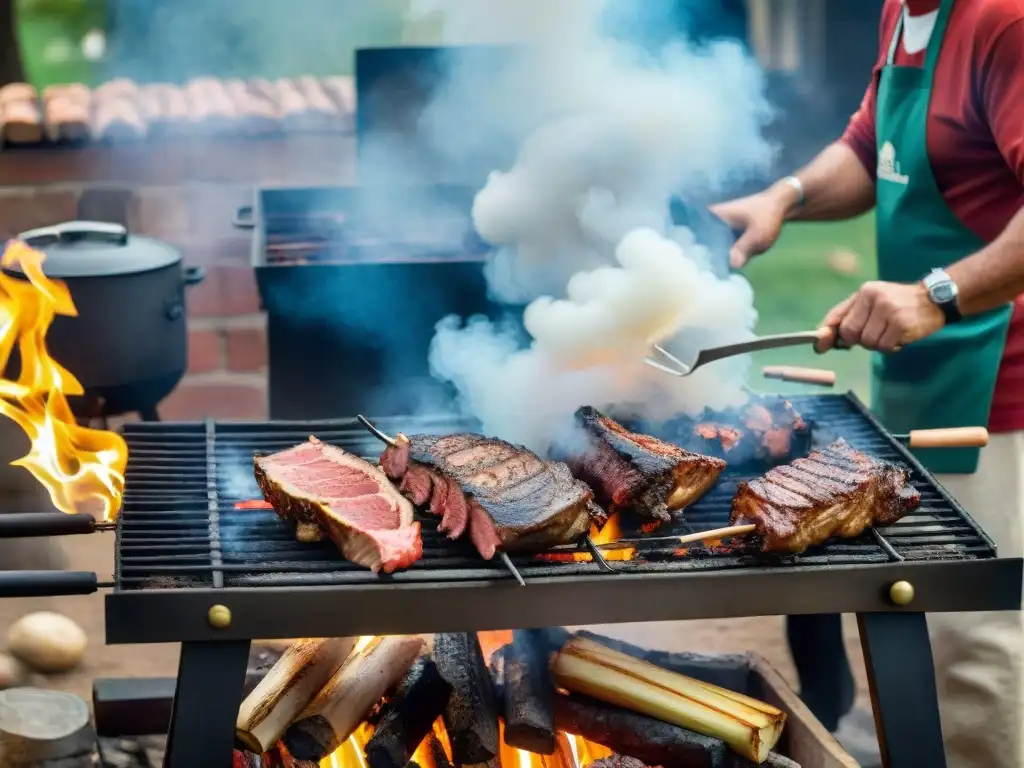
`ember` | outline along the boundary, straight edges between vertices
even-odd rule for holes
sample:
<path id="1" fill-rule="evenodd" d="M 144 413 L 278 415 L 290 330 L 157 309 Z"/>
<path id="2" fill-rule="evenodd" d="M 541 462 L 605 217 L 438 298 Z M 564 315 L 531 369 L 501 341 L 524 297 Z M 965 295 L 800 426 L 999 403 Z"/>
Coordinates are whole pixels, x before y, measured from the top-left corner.
<path id="1" fill-rule="evenodd" d="M 67 513 L 89 513 L 100 519 L 111 520 L 117 515 L 123 490 L 128 451 L 124 440 L 117 433 L 78 426 L 66 397 L 83 394 L 83 387 L 77 379 L 50 356 L 44 339 L 56 315 L 76 317 L 77 311 L 67 286 L 63 281 L 49 279 L 41 269 L 45 255 L 18 241 L 10 241 L 0 259 L 0 365 L 0 377 L 9 375 L 10 358 L 16 343 L 20 359 L 20 371 L 16 380 L 0 378 L 0 412 L 17 423 L 32 442 L 28 454 L 11 464 L 25 468 L 46 488 L 55 507 Z M 19 269 L 27 279 L 21 279 L 10 274 L 13 269 Z"/>

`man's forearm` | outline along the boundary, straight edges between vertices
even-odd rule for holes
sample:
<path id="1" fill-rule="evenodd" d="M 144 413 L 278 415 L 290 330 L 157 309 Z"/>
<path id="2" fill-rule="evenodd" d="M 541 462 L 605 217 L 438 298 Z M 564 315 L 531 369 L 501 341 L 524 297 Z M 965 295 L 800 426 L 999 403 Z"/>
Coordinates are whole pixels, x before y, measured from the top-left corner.
<path id="1" fill-rule="evenodd" d="M 975 315 L 1008 303 L 1024 293 L 1024 208 L 1013 218 L 998 238 L 974 254 L 952 265 L 946 270 L 958 287 L 960 311 L 965 315 Z"/>
<path id="2" fill-rule="evenodd" d="M 799 206 L 799 195 L 795 188 L 784 181 L 778 182 L 768 190 L 769 194 L 778 196 L 788 211 L 787 220 L 826 221 L 853 218 L 871 209 L 875 202 L 875 189 L 873 181 L 852 149 L 843 142 L 836 142 L 828 147 L 794 175 L 803 184 L 804 204 Z"/>

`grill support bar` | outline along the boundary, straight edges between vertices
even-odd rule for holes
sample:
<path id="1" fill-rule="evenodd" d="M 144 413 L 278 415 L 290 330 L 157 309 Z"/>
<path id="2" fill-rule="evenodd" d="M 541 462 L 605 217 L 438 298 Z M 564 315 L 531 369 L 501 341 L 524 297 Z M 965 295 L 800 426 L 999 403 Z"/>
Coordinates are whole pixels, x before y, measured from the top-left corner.
<path id="1" fill-rule="evenodd" d="M 913 768 L 919 766 L 946 768 L 932 651 L 924 613 L 863 613 L 857 615 L 859 632 L 865 661 L 881 755 L 885 768 Z"/>
<path id="2" fill-rule="evenodd" d="M 227 768 L 231 766 L 237 716 L 241 703 L 250 646 L 250 640 L 182 643 L 177 683 L 168 734 L 164 768 L 195 768 L 206 766 Z"/>

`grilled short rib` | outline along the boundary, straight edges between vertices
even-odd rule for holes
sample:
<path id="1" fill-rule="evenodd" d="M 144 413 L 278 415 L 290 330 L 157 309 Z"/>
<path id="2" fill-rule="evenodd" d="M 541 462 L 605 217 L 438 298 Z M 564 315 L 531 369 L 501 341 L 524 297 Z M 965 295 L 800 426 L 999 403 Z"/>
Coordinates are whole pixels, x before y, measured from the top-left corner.
<path id="1" fill-rule="evenodd" d="M 689 429 L 689 434 L 683 434 L 682 444 L 688 449 L 727 460 L 730 465 L 757 463 L 771 466 L 789 461 L 795 457 L 806 455 L 810 448 L 812 433 L 811 427 L 786 399 L 779 397 L 757 397 L 735 411 L 704 413 Z"/>
<path id="2" fill-rule="evenodd" d="M 730 524 L 754 523 L 764 551 L 799 553 L 832 537 L 853 538 L 875 524 L 886 525 L 896 522 L 919 504 L 920 494 L 911 484 L 909 471 L 903 466 L 876 459 L 853 448 L 840 438 L 823 449 L 789 464 L 772 468 L 761 478 L 739 484 L 732 505 Z"/>
<path id="3" fill-rule="evenodd" d="M 598 502 L 611 514 L 623 510 L 631 510 L 643 517 L 661 521 L 669 521 L 671 513 L 697 501 L 716 483 L 726 464 L 723 460 L 690 452 L 651 436 L 632 432 L 588 405 L 577 410 L 576 419 L 587 430 L 588 448 L 566 459 L 573 474 L 593 488 Z"/>
<path id="4" fill-rule="evenodd" d="M 454 540 L 468 530 L 472 542 L 484 559 L 491 559 L 497 551 L 543 549 L 577 540 L 589 530 L 593 515 L 600 514 L 589 487 L 574 479 L 565 463 L 542 460 L 526 448 L 470 432 L 445 436 L 425 435 L 402 436 L 381 455 L 380 464 L 387 476 L 400 484 L 399 489 L 418 507 L 429 503 L 430 511 L 441 518 L 438 529 Z"/>
<path id="5" fill-rule="evenodd" d="M 392 485 L 379 469 L 360 458 L 311 437 L 309 441 L 278 453 L 254 458 L 255 476 L 265 498 L 281 518 L 296 521 L 296 537 L 302 542 L 320 541 L 326 534 L 349 561 L 376 571 L 390 572 L 410 565 L 423 555 L 419 523 L 414 521 L 414 508 Z"/>

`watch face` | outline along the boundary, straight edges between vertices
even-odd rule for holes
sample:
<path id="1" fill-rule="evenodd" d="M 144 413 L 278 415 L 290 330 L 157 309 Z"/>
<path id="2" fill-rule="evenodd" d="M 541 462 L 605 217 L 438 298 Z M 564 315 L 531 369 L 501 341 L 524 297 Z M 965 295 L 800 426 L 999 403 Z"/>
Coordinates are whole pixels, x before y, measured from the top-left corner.
<path id="1" fill-rule="evenodd" d="M 948 282 L 943 282 L 932 286 L 932 294 L 933 300 L 939 303 L 943 303 L 951 301 L 955 298 L 955 292 L 952 284 Z"/>

